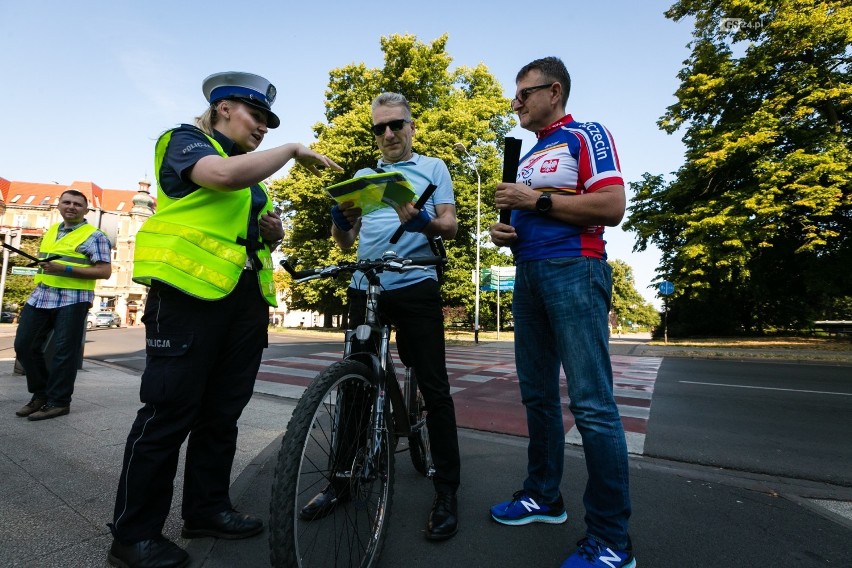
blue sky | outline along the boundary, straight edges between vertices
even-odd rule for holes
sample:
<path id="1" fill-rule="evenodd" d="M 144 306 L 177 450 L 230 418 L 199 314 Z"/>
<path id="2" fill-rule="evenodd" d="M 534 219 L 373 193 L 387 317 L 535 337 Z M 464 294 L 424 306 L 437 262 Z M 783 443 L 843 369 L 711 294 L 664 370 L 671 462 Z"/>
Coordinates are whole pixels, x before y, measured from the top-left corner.
<path id="1" fill-rule="evenodd" d="M 684 161 L 680 135 L 669 136 L 657 129 L 656 121 L 672 103 L 692 30 L 691 22 L 673 23 L 662 15 L 671 2 L 645 1 L 556 2 L 531 4 L 498 0 L 434 0 L 418 4 L 344 0 L 317 2 L 271 2 L 82 0 L 73 2 L 0 0 L 0 15 L 5 37 L 0 59 L 3 81 L 0 98 L 4 112 L 0 142 L 0 177 L 17 181 L 68 184 L 75 180 L 91 181 L 103 187 L 135 189 L 141 177 L 153 178 L 153 143 L 163 130 L 198 115 L 206 107 L 200 84 L 208 74 L 226 70 L 250 71 L 267 77 L 279 90 L 274 107 L 283 124 L 266 137 L 262 149 L 293 141 L 309 144 L 313 140 L 310 126 L 322 119 L 329 70 L 355 62 L 378 68 L 383 64 L 380 36 L 410 33 L 427 43 L 448 32 L 448 50 L 454 66 L 486 64 L 512 98 L 516 70 L 533 59 L 551 54 L 563 58 L 573 78 L 568 110 L 578 119 L 602 122 L 615 137 L 625 181 L 638 181 L 644 172 L 670 174 Z M 654 290 L 647 288 L 654 278 L 660 252 L 633 253 L 634 236 L 617 228 L 606 230 L 608 254 L 633 266 L 638 291 L 659 306 Z M 534 136 L 517 128 L 511 135 L 524 139 L 523 152 L 531 147 Z"/>

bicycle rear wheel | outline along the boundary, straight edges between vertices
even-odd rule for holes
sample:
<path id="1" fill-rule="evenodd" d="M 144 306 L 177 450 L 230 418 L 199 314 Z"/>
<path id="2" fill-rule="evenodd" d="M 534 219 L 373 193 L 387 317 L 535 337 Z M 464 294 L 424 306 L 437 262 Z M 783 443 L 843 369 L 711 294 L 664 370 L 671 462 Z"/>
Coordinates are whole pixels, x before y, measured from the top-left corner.
<path id="1" fill-rule="evenodd" d="M 409 451 L 412 463 L 416 471 L 427 477 L 432 477 L 434 473 L 434 465 L 432 460 L 426 416 L 425 403 L 418 387 L 414 368 L 406 368 L 405 393 L 404 392 L 406 406 L 408 410 L 412 433 L 409 437 Z"/>
<path id="2" fill-rule="evenodd" d="M 317 376 L 302 396 L 289 423 L 279 453 L 273 484 L 270 511 L 270 561 L 274 568 L 371 567 L 377 565 L 383 543 L 392 499 L 394 467 L 393 434 L 383 425 L 377 437 L 373 430 L 374 387 L 371 370 L 360 362 L 343 361 L 334 364 Z M 306 520 L 300 517 L 301 509 L 316 495 L 331 485 L 339 496 L 336 506 L 327 516 Z M 379 439 L 379 447 L 373 451 L 374 439 Z"/>

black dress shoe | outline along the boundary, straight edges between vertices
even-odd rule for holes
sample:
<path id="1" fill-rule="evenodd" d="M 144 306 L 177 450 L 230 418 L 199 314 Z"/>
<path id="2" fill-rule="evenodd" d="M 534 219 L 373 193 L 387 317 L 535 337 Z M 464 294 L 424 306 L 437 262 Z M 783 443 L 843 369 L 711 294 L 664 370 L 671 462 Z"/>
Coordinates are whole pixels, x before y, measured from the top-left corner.
<path id="1" fill-rule="evenodd" d="M 110 565 L 120 568 L 184 568 L 189 565 L 189 554 L 174 543 L 161 536 L 156 538 L 142 541 L 128 545 L 124 545 L 119 540 L 114 540 L 108 554 L 108 561 Z"/>
<path id="2" fill-rule="evenodd" d="M 327 516 L 333 512 L 336 506 L 344 497 L 339 497 L 337 492 L 332 485 L 328 485 L 324 490 L 312 498 L 300 511 L 300 519 L 307 521 L 317 520 Z"/>
<path id="3" fill-rule="evenodd" d="M 182 538 L 189 538 L 212 537 L 226 539 L 240 539 L 249 537 L 259 534 L 263 529 L 263 522 L 258 518 L 232 510 L 227 510 L 205 519 L 191 520 L 185 520 L 182 532 Z"/>
<path id="4" fill-rule="evenodd" d="M 457 503 L 456 495 L 442 492 L 438 492 L 435 496 L 432 507 L 426 527 L 425 535 L 428 540 L 445 540 L 454 536 L 458 530 Z"/>

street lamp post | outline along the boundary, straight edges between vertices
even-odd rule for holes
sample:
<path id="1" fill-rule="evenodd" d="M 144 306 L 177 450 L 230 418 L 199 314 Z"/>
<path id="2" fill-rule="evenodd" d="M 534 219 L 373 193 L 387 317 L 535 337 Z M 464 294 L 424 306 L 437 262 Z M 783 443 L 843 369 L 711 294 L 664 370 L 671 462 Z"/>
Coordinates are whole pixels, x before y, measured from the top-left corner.
<path id="1" fill-rule="evenodd" d="M 481 179 L 474 158 L 463 144 L 459 142 L 454 145 L 454 149 L 464 153 L 470 160 L 469 164 L 475 173 L 477 180 L 476 226 L 476 233 L 475 237 L 476 241 L 475 280 L 475 310 L 474 333 L 474 340 L 478 345 L 479 339 L 479 331 L 480 327 L 479 322 L 480 296 L 480 238 L 481 230 L 480 225 L 481 189 Z"/>

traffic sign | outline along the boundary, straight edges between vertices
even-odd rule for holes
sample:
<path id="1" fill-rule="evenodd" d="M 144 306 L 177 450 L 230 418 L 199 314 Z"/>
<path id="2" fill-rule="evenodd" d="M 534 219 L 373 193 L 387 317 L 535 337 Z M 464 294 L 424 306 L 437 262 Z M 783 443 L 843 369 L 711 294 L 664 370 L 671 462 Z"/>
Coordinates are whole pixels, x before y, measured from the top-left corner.
<path id="1" fill-rule="evenodd" d="M 659 292 L 664 296 L 671 295 L 674 291 L 674 285 L 672 282 L 663 280 L 659 284 Z"/>
<path id="2" fill-rule="evenodd" d="M 11 269 L 11 274 L 16 275 L 29 275 L 31 276 L 37 274 L 39 268 L 35 267 L 13 266 Z"/>
<path id="3" fill-rule="evenodd" d="M 515 274 L 515 266 L 506 267 L 496 266 L 491 266 L 491 268 L 482 268 L 481 291 L 512 291 L 514 288 Z"/>

